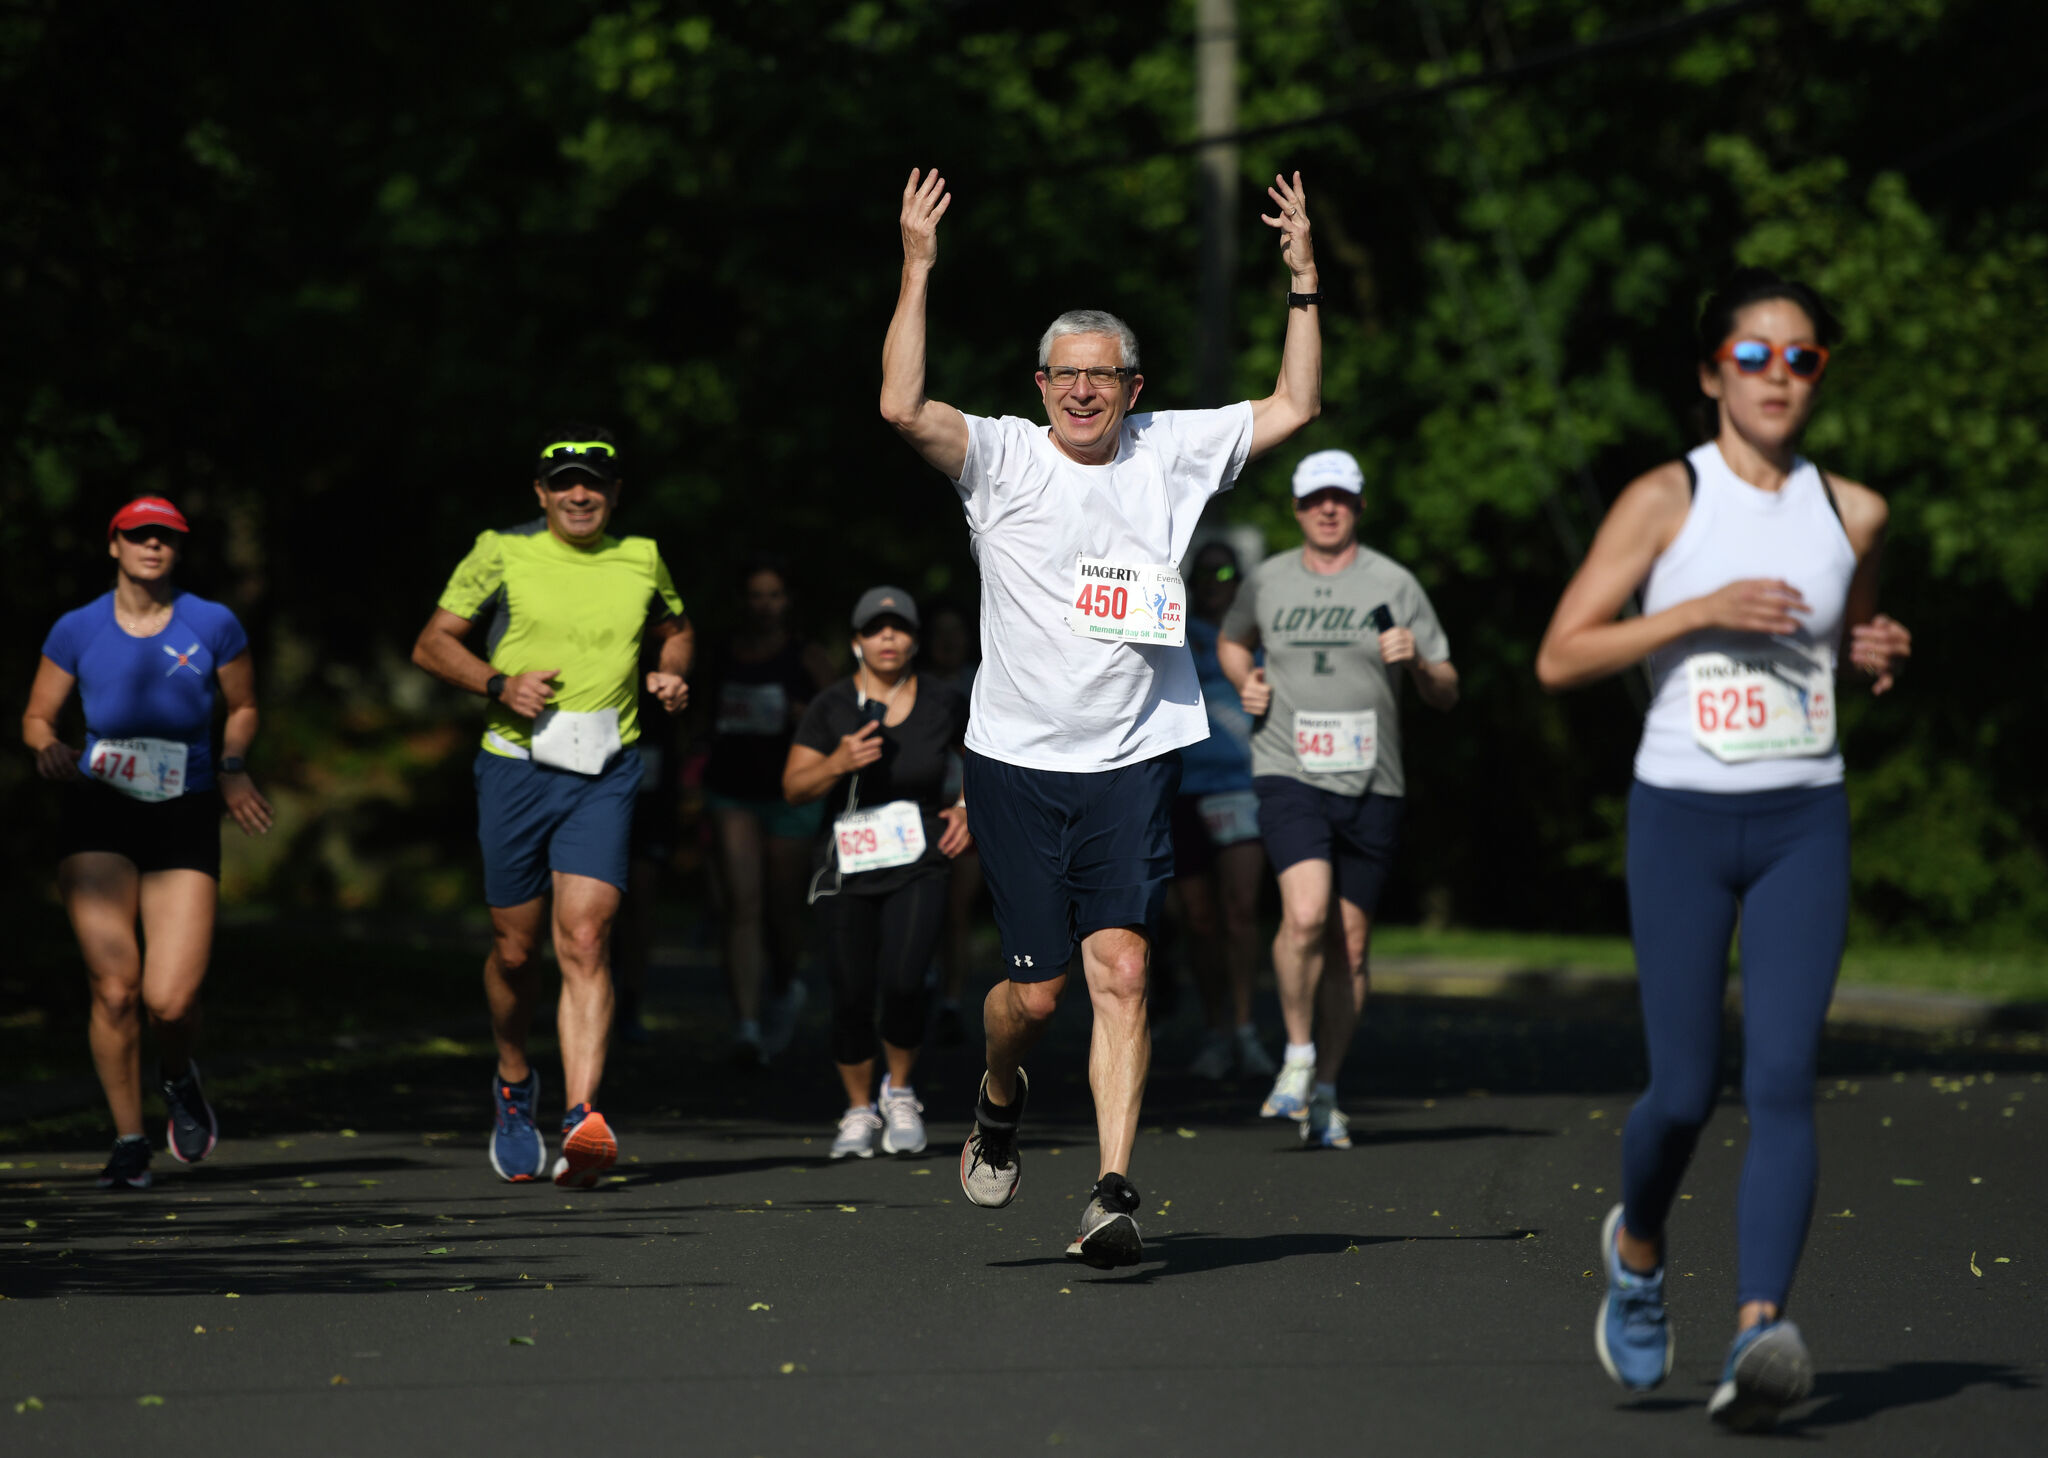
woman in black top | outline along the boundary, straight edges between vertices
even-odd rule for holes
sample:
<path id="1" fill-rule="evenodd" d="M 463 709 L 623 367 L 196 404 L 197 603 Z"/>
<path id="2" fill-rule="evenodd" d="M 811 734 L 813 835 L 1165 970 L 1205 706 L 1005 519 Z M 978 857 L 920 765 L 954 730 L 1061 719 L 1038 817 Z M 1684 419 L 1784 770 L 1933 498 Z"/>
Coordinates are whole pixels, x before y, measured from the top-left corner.
<path id="1" fill-rule="evenodd" d="M 783 772 L 783 793 L 792 806 L 824 801 L 827 818 L 811 883 L 833 992 L 832 1051 L 849 1098 L 830 1154 L 835 1157 L 922 1153 L 927 1137 L 910 1080 L 925 1026 L 925 974 L 944 923 L 948 863 L 971 844 L 965 808 L 946 794 L 948 755 L 962 744 L 967 720 L 966 700 L 938 683 L 922 683 L 910 668 L 919 616 L 913 599 L 900 589 L 879 586 L 864 593 L 854 611 L 856 674 L 820 692 L 801 720 Z M 887 1065 L 878 1100 L 872 1100 L 877 989 L 881 997 L 880 1029 Z"/>

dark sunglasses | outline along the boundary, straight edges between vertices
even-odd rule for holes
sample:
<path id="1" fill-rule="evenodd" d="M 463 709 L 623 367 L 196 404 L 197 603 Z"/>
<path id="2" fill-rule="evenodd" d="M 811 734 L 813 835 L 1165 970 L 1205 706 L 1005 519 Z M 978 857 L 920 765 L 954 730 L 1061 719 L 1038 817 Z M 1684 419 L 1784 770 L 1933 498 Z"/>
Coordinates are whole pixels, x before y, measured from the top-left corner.
<path id="1" fill-rule="evenodd" d="M 156 541 L 171 547 L 182 547 L 185 535 L 167 527 L 151 525 L 142 527 L 119 529 L 119 536 L 132 544 L 141 544 L 151 541 Z"/>
<path id="2" fill-rule="evenodd" d="M 1734 363 L 1742 374 L 1760 374 L 1768 368 L 1774 356 L 1782 356 L 1788 371 L 1796 377 L 1807 380 L 1819 380 L 1829 359 L 1829 351 L 1824 347 L 1809 345 L 1775 346 L 1764 340 L 1744 339 L 1726 342 L 1716 354 L 1715 359 Z"/>
<path id="3" fill-rule="evenodd" d="M 1198 577 L 1209 578 L 1221 583 L 1225 583 L 1235 580 L 1237 573 L 1236 567 L 1228 563 L 1215 563 L 1196 568 Z"/>
<path id="4" fill-rule="evenodd" d="M 549 477 L 542 482 L 543 488 L 552 493 L 563 493 L 581 484 L 601 494 L 613 490 L 613 484 L 586 473 L 581 475 L 565 472 L 560 477 Z"/>

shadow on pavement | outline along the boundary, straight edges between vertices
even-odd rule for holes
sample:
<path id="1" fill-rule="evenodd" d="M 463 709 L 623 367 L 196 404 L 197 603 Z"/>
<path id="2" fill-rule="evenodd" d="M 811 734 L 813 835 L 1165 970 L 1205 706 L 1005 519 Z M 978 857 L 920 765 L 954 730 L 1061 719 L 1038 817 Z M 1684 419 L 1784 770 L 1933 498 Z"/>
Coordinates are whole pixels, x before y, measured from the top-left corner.
<path id="1" fill-rule="evenodd" d="M 1304 1232 L 1233 1236 L 1197 1231 L 1171 1233 L 1148 1240 L 1142 1267 L 1125 1276 L 1105 1275 L 1124 1284 L 1145 1284 L 1162 1277 L 1189 1275 L 1313 1255 L 1334 1255 L 1378 1245 L 1420 1241 L 1519 1241 L 1539 1232 L 1515 1230 L 1501 1233 L 1466 1235 L 1360 1235 Z M 1064 1256 L 988 1262 L 991 1269 L 1019 1269 L 1077 1264 Z"/>
<path id="2" fill-rule="evenodd" d="M 1993 1386 L 2012 1391 L 2034 1391 L 2040 1385 L 2034 1375 L 2010 1364 L 1963 1362 L 1903 1362 L 1877 1370 L 1821 1373 L 1816 1376 L 1814 1397 L 1822 1405 L 1779 1425 L 1779 1432 L 1796 1433 L 1807 1428 L 1833 1427 L 1864 1421 L 1885 1411 L 1953 1398 L 1974 1387 Z"/>

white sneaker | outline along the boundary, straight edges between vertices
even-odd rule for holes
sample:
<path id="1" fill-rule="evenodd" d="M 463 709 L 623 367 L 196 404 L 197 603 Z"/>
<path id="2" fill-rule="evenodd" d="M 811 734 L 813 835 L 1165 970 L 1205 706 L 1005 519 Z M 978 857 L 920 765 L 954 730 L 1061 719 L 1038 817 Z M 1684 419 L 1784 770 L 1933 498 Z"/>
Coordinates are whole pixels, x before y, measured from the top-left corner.
<path id="1" fill-rule="evenodd" d="M 836 1161 L 852 1155 L 864 1159 L 872 1158 L 883 1127 L 883 1121 L 873 1105 L 848 1108 L 841 1120 L 829 1156 Z"/>
<path id="2" fill-rule="evenodd" d="M 1235 1047 L 1238 1072 L 1246 1077 L 1270 1077 L 1276 1074 L 1277 1066 L 1260 1042 L 1255 1029 L 1249 1026 L 1242 1026 L 1235 1033 Z"/>
<path id="3" fill-rule="evenodd" d="M 921 1115 L 924 1107 L 915 1097 L 912 1090 L 894 1088 L 885 1076 L 879 1102 L 884 1126 L 880 1141 L 883 1152 L 893 1154 L 920 1154 L 927 1148 L 927 1135 Z"/>
<path id="4" fill-rule="evenodd" d="M 1315 1067 L 1313 1059 L 1298 1062 L 1291 1060 L 1284 1063 L 1260 1111 L 1262 1117 L 1281 1118 L 1303 1121 L 1307 1120 L 1309 1098 Z"/>
<path id="5" fill-rule="evenodd" d="M 793 979 L 780 997 L 772 998 L 764 1012 L 761 1045 L 764 1060 L 779 1056 L 793 1040 L 800 1015 L 808 1000 L 808 987 L 801 979 Z"/>
<path id="6" fill-rule="evenodd" d="M 1348 1131 L 1348 1117 L 1336 1108 L 1334 1099 L 1321 1096 L 1312 1096 L 1306 1117 L 1299 1126 L 1301 1141 L 1309 1147 L 1346 1150 L 1353 1147 Z"/>
<path id="7" fill-rule="evenodd" d="M 1212 1030 L 1206 1037 L 1202 1048 L 1189 1065 L 1188 1071 L 1192 1076 L 1213 1082 L 1223 1080 L 1230 1075 L 1235 1060 L 1234 1045 L 1231 1033 Z"/>

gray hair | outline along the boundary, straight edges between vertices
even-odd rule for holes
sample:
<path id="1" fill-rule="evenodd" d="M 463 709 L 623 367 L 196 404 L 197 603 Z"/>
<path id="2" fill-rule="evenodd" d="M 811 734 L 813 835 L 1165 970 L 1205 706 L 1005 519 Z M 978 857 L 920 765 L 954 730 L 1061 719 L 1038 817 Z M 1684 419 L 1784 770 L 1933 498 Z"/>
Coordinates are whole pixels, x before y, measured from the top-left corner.
<path id="1" fill-rule="evenodd" d="M 1069 310 L 1054 320 L 1041 337 L 1038 347 L 1038 366 L 1042 369 L 1048 365 L 1051 346 L 1055 340 L 1069 335 L 1098 334 L 1115 337 L 1120 343 L 1123 365 L 1135 370 L 1140 364 L 1138 339 L 1131 328 L 1120 318 L 1104 310 Z"/>

